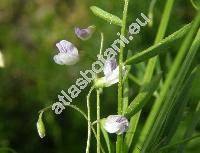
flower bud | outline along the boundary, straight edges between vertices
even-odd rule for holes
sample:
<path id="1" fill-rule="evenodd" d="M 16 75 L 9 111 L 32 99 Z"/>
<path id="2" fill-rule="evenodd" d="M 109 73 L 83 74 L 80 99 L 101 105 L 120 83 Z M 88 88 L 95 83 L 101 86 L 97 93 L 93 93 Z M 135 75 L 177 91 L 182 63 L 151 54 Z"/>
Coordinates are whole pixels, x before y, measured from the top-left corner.
<path id="1" fill-rule="evenodd" d="M 37 130 L 40 137 L 40 138 L 44 138 L 45 136 L 45 127 L 42 119 L 43 111 L 39 114 L 39 116 L 36 126 L 37 124 Z"/>
<path id="2" fill-rule="evenodd" d="M 58 54 L 53 57 L 55 58 L 53 58 L 56 63 L 60 65 L 72 65 L 76 63 L 79 59 L 78 49 L 70 42 L 65 40 L 62 40 L 56 44 L 57 48 L 58 48 L 59 52 Z"/>
<path id="3" fill-rule="evenodd" d="M 104 129 L 109 133 L 115 133 L 119 135 L 122 134 L 127 131 L 129 124 L 128 120 L 123 116 L 119 115 L 111 115 L 107 117 L 104 124 Z"/>
<path id="4" fill-rule="evenodd" d="M 76 36 L 82 40 L 86 40 L 90 39 L 95 30 L 95 26 L 89 26 L 88 28 L 82 29 L 78 27 L 75 27 L 75 32 Z"/>
<path id="5" fill-rule="evenodd" d="M 2 67 L 3 68 L 5 66 L 4 59 L 2 52 L 0 50 L 0 69 Z"/>

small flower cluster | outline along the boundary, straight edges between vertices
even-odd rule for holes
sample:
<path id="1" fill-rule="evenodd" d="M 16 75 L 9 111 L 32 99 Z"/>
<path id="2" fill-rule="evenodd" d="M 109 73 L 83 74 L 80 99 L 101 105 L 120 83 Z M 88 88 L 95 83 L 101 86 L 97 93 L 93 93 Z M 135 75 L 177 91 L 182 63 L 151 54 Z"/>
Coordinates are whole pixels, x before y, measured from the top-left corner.
<path id="1" fill-rule="evenodd" d="M 59 52 L 58 54 L 54 56 L 54 60 L 57 64 L 64 65 L 72 65 L 76 63 L 79 59 L 78 49 L 70 42 L 65 40 L 61 40 L 60 42 L 56 44 L 57 48 L 58 48 Z M 119 80 L 119 66 L 118 66 L 115 58 L 110 58 L 106 60 L 105 60 L 103 69 L 104 75 L 103 77 L 99 78 L 96 79 L 94 84 L 96 88 L 107 87 L 117 83 Z M 107 132 L 112 133 L 122 134 L 122 133 L 126 132 L 127 129 L 129 124 L 128 120 L 124 117 L 119 115 L 110 115 L 106 120 L 104 127 Z M 95 27 L 93 26 L 89 26 L 89 27 L 85 29 L 75 28 L 75 32 L 76 36 L 82 40 L 87 40 L 91 37 L 94 32 Z M 125 65 L 123 68 L 123 72 L 125 75 Z"/>
<path id="2" fill-rule="evenodd" d="M 114 48 L 109 48 L 102 54 L 104 55 L 98 54 L 97 56 L 98 60 L 92 63 L 92 68 L 91 70 L 87 70 L 84 72 L 80 71 L 80 73 L 81 77 L 75 81 L 77 83 L 69 87 L 68 92 L 68 93 L 62 90 L 60 95 L 58 95 L 58 98 L 59 102 L 55 102 L 52 106 L 52 110 L 54 110 L 56 114 L 60 114 L 64 110 L 66 105 L 70 105 L 73 99 L 77 97 L 81 92 L 81 90 L 85 89 L 89 83 L 94 80 L 94 86 L 97 88 L 109 87 L 110 86 L 117 83 L 119 80 L 119 66 L 117 66 L 117 61 L 116 63 L 115 57 L 117 54 L 116 50 L 117 51 L 119 52 L 119 48 L 118 48 L 116 43 L 115 42 Z M 64 40 L 62 40 L 56 44 L 57 48 L 58 48 L 59 52 L 58 54 L 54 56 L 54 60 L 57 64 L 64 65 L 72 65 L 78 62 L 79 58 L 78 50 L 71 42 Z M 95 26 L 89 26 L 89 27 L 85 29 L 75 28 L 75 32 L 76 36 L 82 40 L 87 40 L 92 37 L 93 32 L 94 34 Z M 100 78 L 97 78 L 97 74 L 103 71 L 104 72 L 104 76 Z M 125 75 L 125 66 L 123 66 L 123 72 Z"/>
<path id="3" fill-rule="evenodd" d="M 103 55 L 99 54 L 97 56 L 98 60 L 92 63 L 92 70 L 87 70 L 84 72 L 80 71 L 82 78 L 76 79 L 76 85 L 72 85 L 68 90 L 68 94 L 62 90 L 61 93 L 63 95 L 58 95 L 59 102 L 54 103 L 52 106 L 52 110 L 55 110 L 55 114 L 60 114 L 65 107 L 64 106 L 68 105 L 72 102 L 72 98 L 76 97 L 80 94 L 81 90 L 85 89 L 90 82 L 94 80 L 94 88 L 100 88 L 109 87 L 119 82 L 119 67 L 116 62 L 115 57 L 121 51 L 119 46 L 124 47 L 133 39 L 133 35 L 140 33 L 140 28 L 146 25 L 150 21 L 142 12 L 141 15 L 145 21 L 143 23 L 138 17 L 129 27 L 128 34 L 130 35 L 127 38 L 119 33 L 116 34 L 120 37 L 114 41 L 109 48 L 106 49 Z M 57 46 L 59 52 L 53 58 L 55 62 L 60 65 L 72 65 L 76 64 L 79 60 L 79 53 L 77 48 L 70 42 L 66 40 L 62 40 L 56 44 L 56 48 Z M 127 118 L 121 115 L 109 115 L 105 120 L 103 126 L 105 130 L 109 133 L 115 133 L 119 135 L 127 131 L 129 126 L 129 122 Z M 87 28 L 83 28 L 83 29 L 76 27 L 74 31 L 77 37 L 82 40 L 85 41 L 91 38 L 95 30 L 95 26 L 90 26 Z M 41 138 L 45 137 L 45 128 L 42 119 L 43 110 L 39 116 L 37 124 L 37 128 L 39 135 Z M 122 67 L 122 76 L 126 76 L 125 64 Z M 97 74 L 103 71 L 104 76 L 100 78 L 97 78 Z M 90 133 L 88 130 L 88 140 L 86 152 L 89 147 Z M 90 125 L 90 119 L 88 120 L 88 125 Z M 64 100 L 65 97 L 68 101 Z M 108 58 L 106 60 L 104 56 Z M 90 76 L 92 77 L 88 77 L 88 73 Z M 90 126 L 88 128 L 90 131 Z M 107 20 L 107 15 L 106 18 Z"/>
<path id="4" fill-rule="evenodd" d="M 119 82 L 119 67 L 117 64 L 115 57 L 117 54 L 112 48 L 108 48 L 104 54 L 107 58 L 108 59 L 104 59 L 102 55 L 97 55 L 98 58 L 104 65 L 100 73 L 103 69 L 104 75 L 104 76 L 100 78 L 95 78 L 94 85 L 97 89 L 98 88 L 108 87 Z M 72 65 L 76 64 L 79 60 L 79 56 L 78 49 L 70 42 L 66 40 L 61 40 L 60 42 L 56 43 L 56 47 L 58 48 L 59 53 L 53 57 L 53 58 L 55 62 L 56 63 L 60 65 Z M 123 134 L 121 133 L 127 132 L 126 131 L 128 127 L 128 121 L 125 117 L 117 115 L 110 115 L 107 119 L 104 127 L 107 132 L 112 133 Z M 92 37 L 92 33 L 93 34 L 95 30 L 95 26 L 89 26 L 88 28 L 84 29 L 79 28 L 75 28 L 75 32 L 76 36 L 82 40 L 87 40 Z M 37 124 L 37 128 L 40 136 L 42 139 L 45 135 L 45 130 L 44 125 L 42 121 L 42 117 L 40 116 L 38 121 Z M 52 105 L 52 110 L 55 110 L 56 114 L 60 114 L 65 107 L 64 107 L 62 103 L 58 102 L 57 102 Z M 72 101 L 70 97 L 63 91 L 62 90 L 62 95 L 64 92 L 64 96 L 58 96 L 59 100 L 61 99 L 61 100 L 64 104 L 69 105 L 71 101 Z M 113 47 L 116 51 L 120 51 L 118 47 L 116 47 L 116 42 L 114 46 Z M 66 102 L 63 97 L 67 97 L 67 98 L 70 102 Z M 123 70 L 124 76 L 126 72 L 125 70 L 125 66 L 123 66 Z M 94 72 L 99 73 L 99 70 L 98 72 L 94 71 Z M 92 75 L 96 77 L 97 76 L 92 74 Z M 97 64 L 98 60 L 97 62 L 94 62 Z M 96 66 L 91 66 L 94 67 Z"/>

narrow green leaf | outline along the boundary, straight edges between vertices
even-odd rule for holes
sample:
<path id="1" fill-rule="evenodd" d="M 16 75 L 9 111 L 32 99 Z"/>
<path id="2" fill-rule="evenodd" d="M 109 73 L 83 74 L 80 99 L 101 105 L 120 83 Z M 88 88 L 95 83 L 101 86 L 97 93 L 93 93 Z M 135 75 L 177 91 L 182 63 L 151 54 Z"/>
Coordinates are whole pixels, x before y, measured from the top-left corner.
<path id="1" fill-rule="evenodd" d="M 91 6 L 90 8 L 95 15 L 107 21 L 111 24 L 111 23 L 115 25 L 122 26 L 122 20 L 118 17 L 112 14 L 107 12 L 96 6 Z"/>
<path id="2" fill-rule="evenodd" d="M 199 115 L 200 117 L 200 100 L 197 104 L 196 109 L 193 114 L 192 117 L 192 119 L 188 125 L 188 126 L 185 132 L 184 139 L 186 139 L 190 137 L 191 137 L 195 130 L 195 128 L 199 122 L 200 120 Z M 185 143 L 184 143 L 180 145 L 178 151 L 179 149 L 179 153 L 183 153 L 185 147 Z"/>
<path id="3" fill-rule="evenodd" d="M 123 110 L 122 114 L 125 114 L 125 112 L 128 106 L 129 99 L 128 95 L 129 97 L 129 88 L 128 79 L 126 79 L 123 85 L 123 108 L 122 112 Z"/>
<path id="4" fill-rule="evenodd" d="M 174 106 L 174 99 L 177 92 L 180 91 L 181 87 L 186 75 L 188 72 L 192 62 L 196 54 L 198 48 L 200 44 L 200 32 L 199 28 L 200 22 L 200 10 L 197 15 L 192 24 L 190 31 L 184 40 L 176 58 L 168 75 L 166 79 L 160 94 L 160 96 L 156 101 L 154 106 L 150 113 L 149 118 L 149 122 L 147 123 L 150 123 L 150 121 L 154 123 L 149 135 L 146 140 L 144 145 L 142 149 L 143 149 L 142 152 L 144 152 L 151 149 L 155 143 L 159 136 L 160 132 L 157 132 L 161 130 L 161 129 L 170 109 Z M 181 64 L 189 48 L 191 48 L 190 49 L 187 55 L 183 64 Z M 198 31 L 198 33 L 196 37 L 195 36 Z M 173 87 L 170 89 L 171 85 Z M 193 41 L 194 36 L 195 40 Z"/>
<path id="5" fill-rule="evenodd" d="M 160 74 L 156 76 L 150 83 L 146 84 L 143 85 L 140 92 L 139 93 L 132 102 L 131 102 L 126 111 L 125 116 L 130 118 L 130 117 L 134 115 L 139 111 L 145 106 L 146 102 L 148 102 L 149 99 L 157 88 L 159 84 L 159 82 L 161 78 L 161 74 Z"/>
<path id="6" fill-rule="evenodd" d="M 128 153 L 132 143 L 133 137 L 134 139 L 135 134 L 138 124 L 141 112 L 141 110 L 137 113 L 132 117 L 131 116 L 129 128 L 125 136 L 124 142 L 125 144 L 124 149 L 124 153 Z"/>
<path id="7" fill-rule="evenodd" d="M 130 65 L 126 65 L 126 76 L 124 77 L 123 88 L 123 102 L 122 111 L 122 115 L 124 115 L 126 110 L 128 106 L 129 98 L 129 84 L 128 80 L 129 82 L 128 75 L 130 74 L 131 66 Z M 127 57 L 130 57 L 132 55 L 132 51 L 130 50 L 128 50 Z"/>
<path id="8" fill-rule="evenodd" d="M 177 94 L 176 98 L 173 103 L 175 104 L 174 108 L 169 112 L 169 116 L 167 117 L 166 124 L 164 128 L 165 129 L 164 132 L 163 137 L 166 137 L 165 142 L 166 143 L 170 142 L 171 139 L 176 131 L 177 128 L 179 124 L 182 119 L 184 112 L 184 110 L 188 102 L 191 95 L 192 90 L 191 86 L 192 87 L 194 81 L 197 76 L 198 72 L 200 72 L 200 67 L 196 67 L 192 72 L 188 78 L 185 82 L 181 90 Z"/>
<path id="9" fill-rule="evenodd" d="M 160 23 L 158 31 L 156 35 L 156 37 L 154 43 L 155 44 L 159 43 L 164 38 L 168 24 L 170 17 L 170 16 L 173 6 L 175 0 L 167 0 L 166 2 L 162 16 L 162 19 Z M 140 147 L 142 148 L 145 140 L 147 139 L 149 130 L 150 130 L 153 124 L 154 123 L 150 121 L 152 120 L 148 117 L 142 130 L 135 146 L 133 150 L 133 153 L 138 153 L 142 152 L 137 148 Z M 159 65 L 159 59 L 156 55 L 155 57 L 151 58 L 148 62 L 146 70 L 144 75 L 143 82 L 149 82 L 152 78 L 154 70 L 156 66 L 156 64 Z"/>
<path id="10" fill-rule="evenodd" d="M 112 153 L 112 147 L 110 139 L 108 134 L 105 130 L 103 126 L 105 121 L 105 119 L 101 119 L 101 130 L 103 134 L 107 147 L 108 151 L 108 153 Z"/>
<path id="11" fill-rule="evenodd" d="M 127 59 L 126 64 L 132 64 L 142 62 L 151 58 L 164 52 L 165 51 L 164 48 L 166 48 L 168 45 L 181 38 L 188 32 L 190 27 L 191 27 L 191 24 L 188 24 L 186 25 L 177 31 L 167 37 L 158 43 L 157 43 L 154 45 L 148 48 L 143 51 L 138 53 Z"/>

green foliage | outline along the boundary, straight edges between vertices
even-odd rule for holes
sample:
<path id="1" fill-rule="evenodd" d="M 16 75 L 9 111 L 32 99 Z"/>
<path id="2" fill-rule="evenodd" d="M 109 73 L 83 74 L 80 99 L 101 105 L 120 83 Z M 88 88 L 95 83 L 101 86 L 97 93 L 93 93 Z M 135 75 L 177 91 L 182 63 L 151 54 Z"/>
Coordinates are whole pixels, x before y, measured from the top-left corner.
<path id="1" fill-rule="evenodd" d="M 98 6 L 91 6 L 90 8 L 95 15 L 105 20 L 111 24 L 118 25 L 118 26 L 122 26 L 122 20 L 118 17 L 101 9 L 101 8 L 96 7 Z"/>
<path id="2" fill-rule="evenodd" d="M 144 84 L 141 88 L 140 92 L 139 93 L 130 104 L 127 109 L 125 115 L 125 116 L 129 118 L 133 116 L 141 110 L 146 104 L 153 94 L 156 89 L 158 88 L 161 77 L 161 74 L 160 74 L 154 78 L 150 83 Z"/>
<path id="3" fill-rule="evenodd" d="M 180 29 L 167 37 L 154 45 L 148 48 L 143 51 L 141 51 L 135 55 L 131 57 L 126 60 L 126 64 L 133 64 L 141 62 L 149 59 L 164 52 L 165 51 L 164 48 L 169 47 L 170 44 L 179 39 L 183 37 L 188 31 L 191 26 L 191 24 L 189 24 L 185 26 Z"/>
<path id="4" fill-rule="evenodd" d="M 200 0 L 191 0 L 191 2 L 194 8 L 198 10 L 200 7 Z"/>

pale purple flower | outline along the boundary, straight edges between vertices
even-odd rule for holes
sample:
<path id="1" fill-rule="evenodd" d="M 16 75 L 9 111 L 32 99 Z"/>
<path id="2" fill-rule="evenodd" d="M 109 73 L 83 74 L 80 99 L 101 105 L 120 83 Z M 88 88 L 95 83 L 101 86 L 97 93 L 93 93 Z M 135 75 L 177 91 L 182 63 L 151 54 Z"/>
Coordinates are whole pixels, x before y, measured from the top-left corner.
<path id="1" fill-rule="evenodd" d="M 78 27 L 75 27 L 75 32 L 76 36 L 82 40 L 88 40 L 90 37 L 91 39 L 91 37 L 95 30 L 95 26 L 89 26 L 88 28 L 82 29 Z"/>
<path id="2" fill-rule="evenodd" d="M 107 60 L 105 63 L 103 71 L 105 76 L 107 76 L 111 75 L 113 71 L 117 68 L 117 64 L 116 59 L 112 58 L 114 59 Z"/>
<path id="3" fill-rule="evenodd" d="M 129 125 L 129 121 L 124 116 L 118 115 L 111 115 L 107 117 L 104 124 L 104 129 L 109 133 L 115 133 L 119 135 L 122 134 L 128 130 Z"/>
<path id="4" fill-rule="evenodd" d="M 53 58 L 56 63 L 62 65 L 72 65 L 76 63 L 79 59 L 78 49 L 70 42 L 65 40 L 61 40 L 60 42 L 56 43 L 56 47 L 58 48 L 59 52 L 58 54 L 53 57 L 55 58 Z"/>
<path id="5" fill-rule="evenodd" d="M 119 66 L 117 66 L 117 63 L 115 59 L 114 58 L 106 60 L 106 62 L 105 62 L 103 71 L 104 73 L 104 77 L 97 79 L 95 83 L 96 87 L 108 87 L 119 82 Z M 123 75 L 125 75 L 125 66 L 123 66 Z"/>

